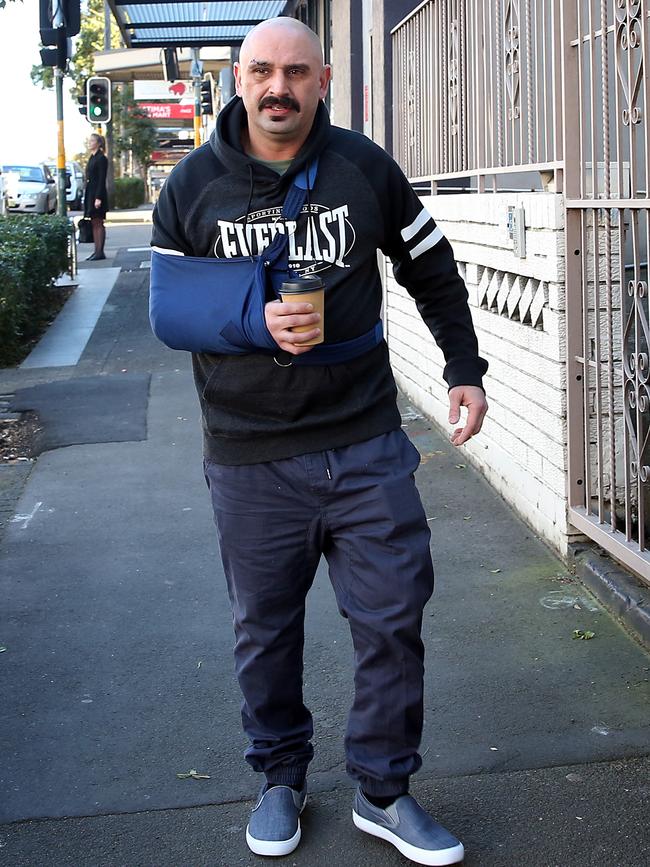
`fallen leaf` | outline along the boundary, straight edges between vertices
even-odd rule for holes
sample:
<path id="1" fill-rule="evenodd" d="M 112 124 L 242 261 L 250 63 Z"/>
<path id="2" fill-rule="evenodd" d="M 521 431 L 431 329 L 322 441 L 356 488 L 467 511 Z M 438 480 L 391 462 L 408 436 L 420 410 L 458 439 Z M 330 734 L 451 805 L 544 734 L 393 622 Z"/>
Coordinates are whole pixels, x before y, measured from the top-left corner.
<path id="1" fill-rule="evenodd" d="M 0 646 L 0 653 L 8 651 L 6 646 Z"/>
<path id="2" fill-rule="evenodd" d="M 197 665 L 197 669 L 200 669 L 202 665 L 202 660 L 200 660 Z"/>
<path id="3" fill-rule="evenodd" d="M 466 467 L 466 465 L 464 464 L 459 464 L 455 465 L 455 468 L 460 469 L 465 469 Z"/>
<path id="4" fill-rule="evenodd" d="M 463 517 L 463 520 L 467 521 L 471 520 L 471 515 L 468 515 Z"/>
<path id="5" fill-rule="evenodd" d="M 186 773 L 177 773 L 176 775 L 178 779 L 195 779 L 199 780 L 204 779 L 208 779 L 212 778 L 208 775 L 200 774 L 194 769 L 190 769 L 190 771 Z"/>
<path id="6" fill-rule="evenodd" d="M 585 630 L 575 629 L 572 634 L 573 639 L 585 640 L 589 640 L 595 637 L 595 633 L 589 630 Z"/>
<path id="7" fill-rule="evenodd" d="M 498 751 L 498 748 L 497 748 L 493 746 L 491 746 L 490 749 L 492 751 Z"/>
<path id="8" fill-rule="evenodd" d="M 488 570 L 493 574 L 497 574 L 501 572 L 501 569 L 499 568 L 497 568 L 495 569 Z"/>

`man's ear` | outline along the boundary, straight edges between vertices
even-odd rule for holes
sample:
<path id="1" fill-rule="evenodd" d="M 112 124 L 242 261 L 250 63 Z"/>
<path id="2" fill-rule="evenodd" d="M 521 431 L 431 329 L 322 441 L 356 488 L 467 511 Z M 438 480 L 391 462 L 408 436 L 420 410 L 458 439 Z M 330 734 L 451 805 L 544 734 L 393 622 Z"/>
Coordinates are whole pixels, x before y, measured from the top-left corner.
<path id="1" fill-rule="evenodd" d="M 325 99 L 331 78 L 332 70 L 331 66 L 328 64 L 323 67 L 323 70 L 320 77 L 320 91 L 319 95 L 321 99 Z"/>
<path id="2" fill-rule="evenodd" d="M 239 62 L 235 62 L 233 66 L 234 75 L 235 81 L 235 88 L 237 96 L 241 96 L 241 66 Z"/>

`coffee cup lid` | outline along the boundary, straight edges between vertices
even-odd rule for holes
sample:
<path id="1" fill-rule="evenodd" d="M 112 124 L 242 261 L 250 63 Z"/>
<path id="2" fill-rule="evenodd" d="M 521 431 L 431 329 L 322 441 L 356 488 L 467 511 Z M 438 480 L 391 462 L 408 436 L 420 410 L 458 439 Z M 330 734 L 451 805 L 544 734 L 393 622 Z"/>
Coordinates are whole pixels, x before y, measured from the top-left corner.
<path id="1" fill-rule="evenodd" d="M 283 282 L 279 292 L 286 294 L 299 294 L 311 292 L 323 288 L 323 282 L 317 275 L 307 275 L 305 276 L 298 276 L 292 277 Z"/>

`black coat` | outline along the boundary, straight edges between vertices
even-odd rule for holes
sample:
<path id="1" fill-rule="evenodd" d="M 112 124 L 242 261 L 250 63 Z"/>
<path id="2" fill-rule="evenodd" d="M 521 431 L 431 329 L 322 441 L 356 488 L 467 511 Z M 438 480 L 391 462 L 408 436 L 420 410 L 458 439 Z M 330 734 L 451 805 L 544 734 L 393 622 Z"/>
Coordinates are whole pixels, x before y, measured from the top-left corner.
<path id="1" fill-rule="evenodd" d="M 107 210 L 107 194 L 106 179 L 108 164 L 107 156 L 98 151 L 89 158 L 86 171 L 86 187 L 84 201 L 84 216 L 89 217 L 96 217 L 105 218 Z M 95 199 L 101 199 L 101 204 L 100 208 L 95 208 Z"/>

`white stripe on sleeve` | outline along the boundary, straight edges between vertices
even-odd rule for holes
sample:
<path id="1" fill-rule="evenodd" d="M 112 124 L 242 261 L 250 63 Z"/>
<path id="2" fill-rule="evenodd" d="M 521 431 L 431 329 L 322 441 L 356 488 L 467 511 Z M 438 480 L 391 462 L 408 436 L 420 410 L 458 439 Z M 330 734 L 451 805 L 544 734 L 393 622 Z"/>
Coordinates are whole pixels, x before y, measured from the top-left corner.
<path id="1" fill-rule="evenodd" d="M 170 249 L 157 247 L 158 246 L 152 246 L 151 249 L 161 254 L 167 255 L 178 256 L 183 256 L 186 255 L 182 252 Z"/>
<path id="2" fill-rule="evenodd" d="M 406 242 L 413 238 L 428 221 L 433 218 L 424 207 L 413 223 L 401 230 L 401 234 L 404 241 Z"/>
<path id="3" fill-rule="evenodd" d="M 444 237 L 442 232 L 438 226 L 433 231 L 411 250 L 411 258 L 414 260 L 421 255 L 433 247 Z"/>

